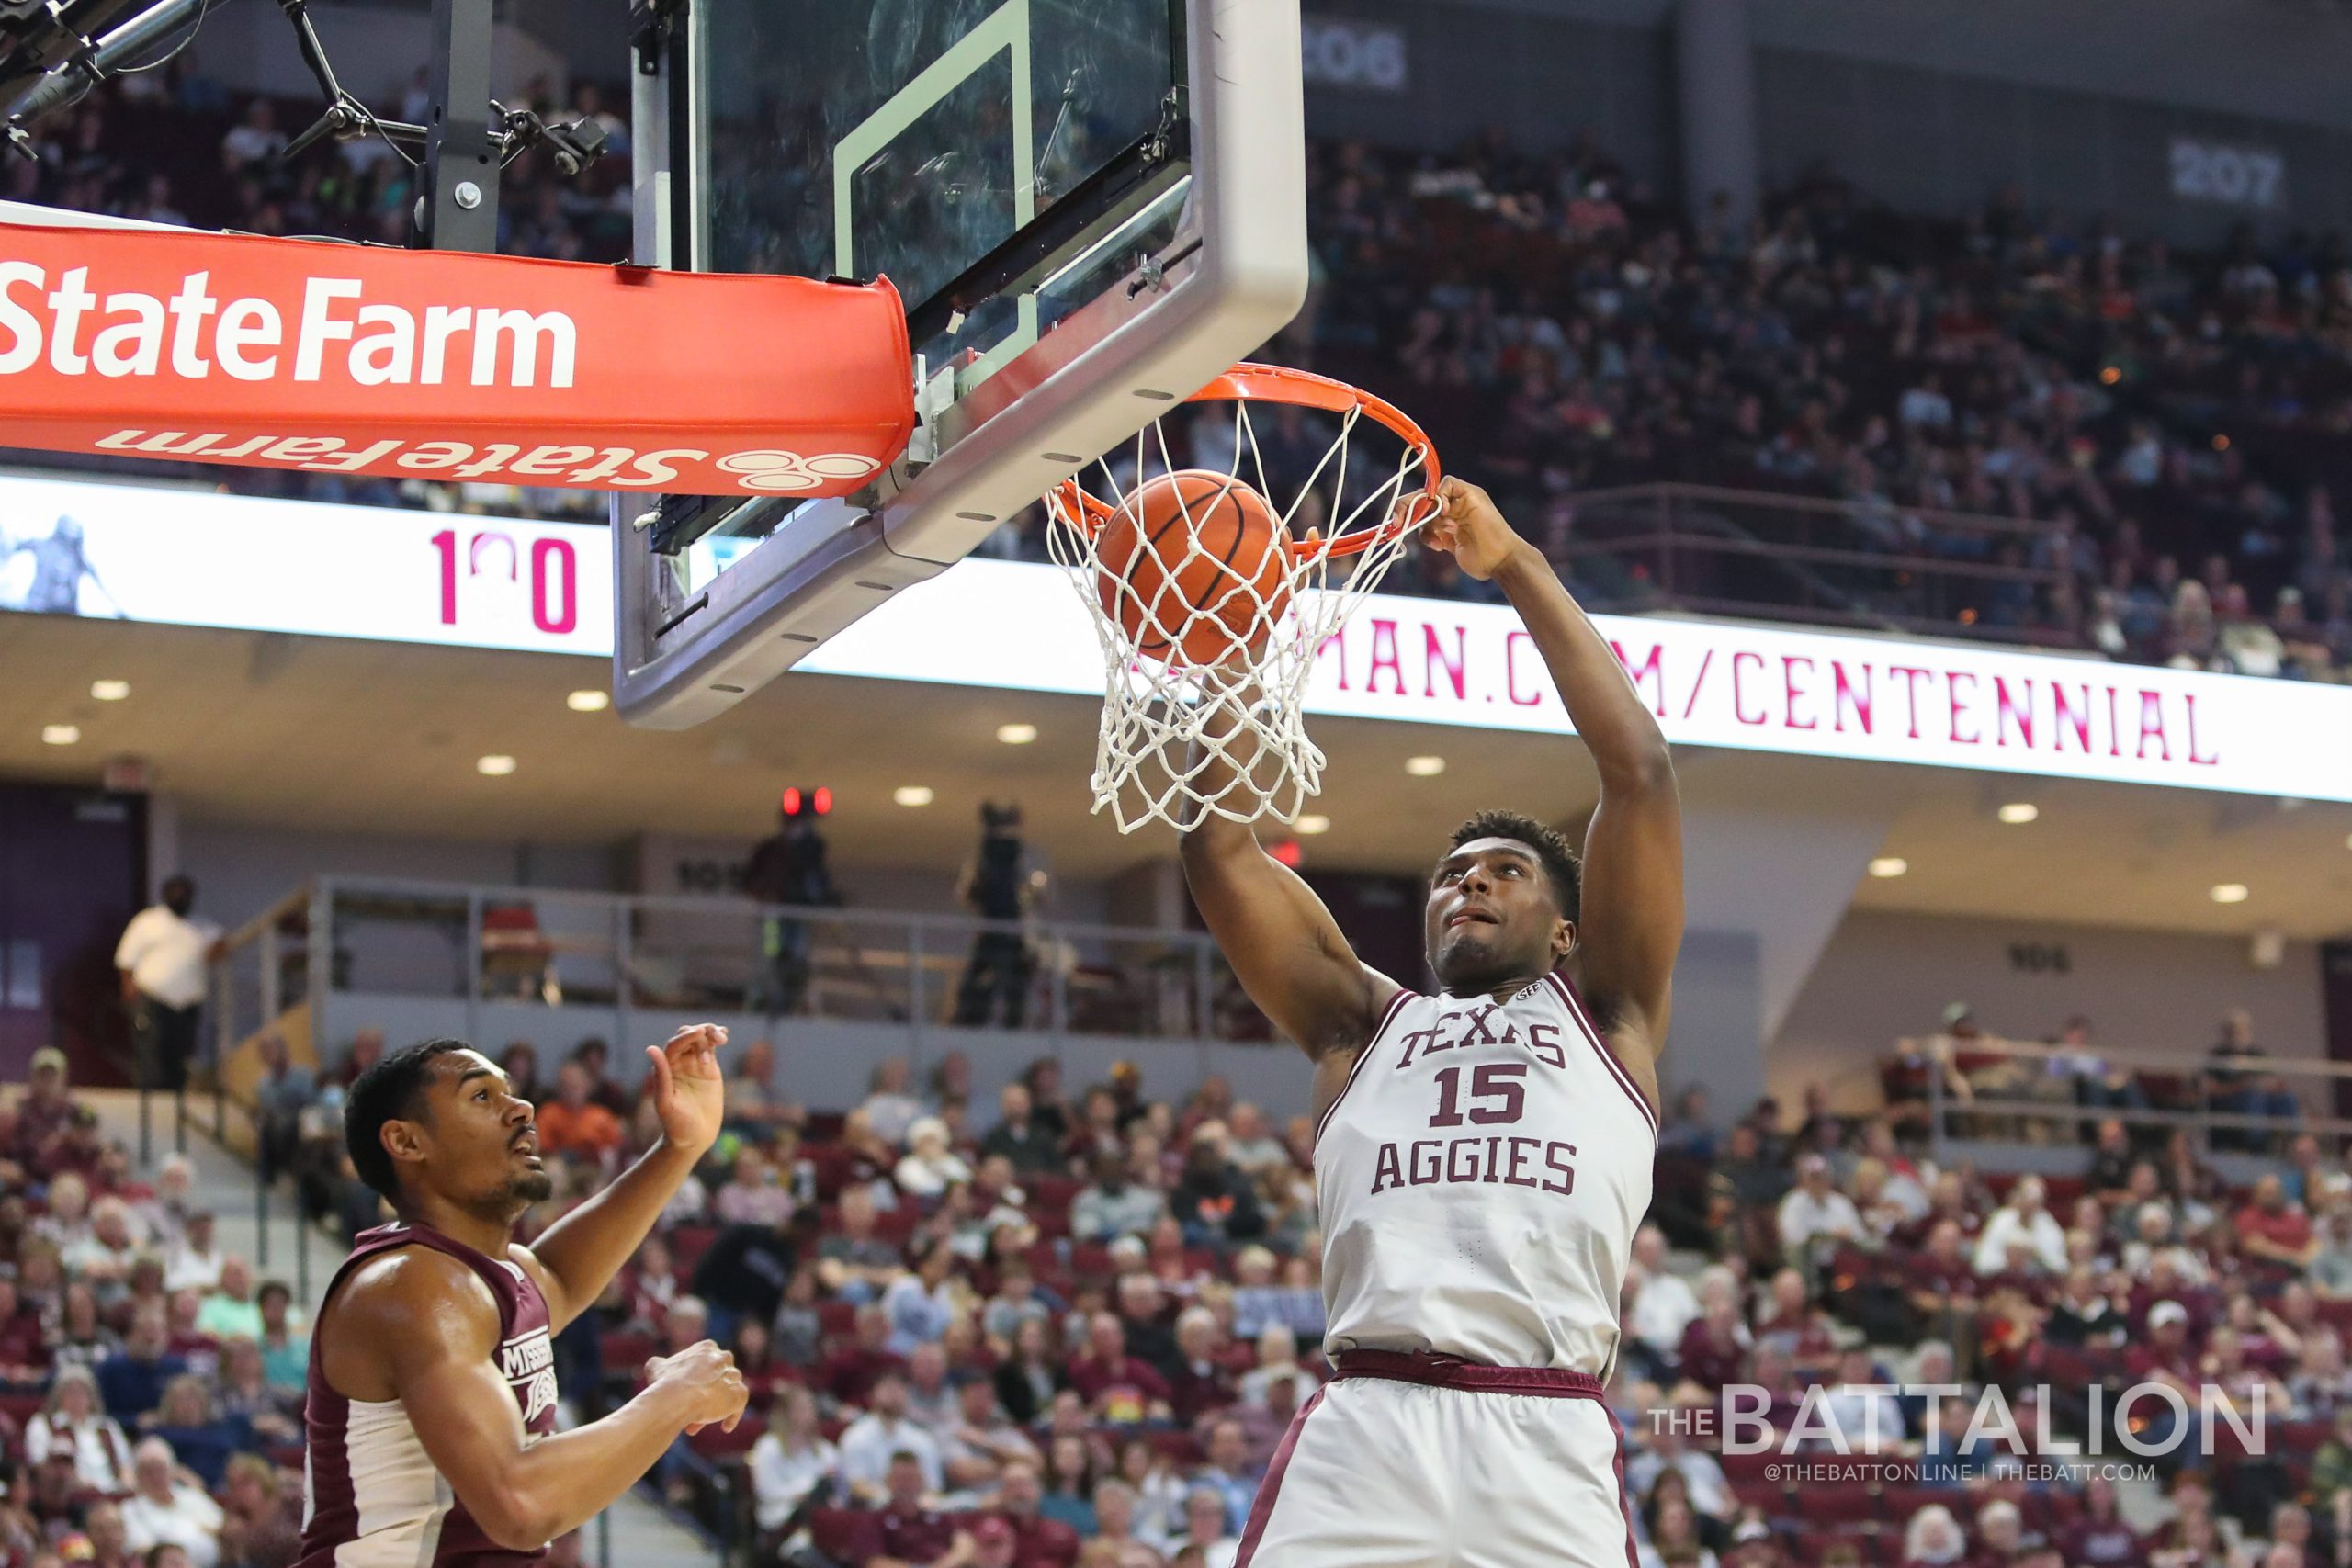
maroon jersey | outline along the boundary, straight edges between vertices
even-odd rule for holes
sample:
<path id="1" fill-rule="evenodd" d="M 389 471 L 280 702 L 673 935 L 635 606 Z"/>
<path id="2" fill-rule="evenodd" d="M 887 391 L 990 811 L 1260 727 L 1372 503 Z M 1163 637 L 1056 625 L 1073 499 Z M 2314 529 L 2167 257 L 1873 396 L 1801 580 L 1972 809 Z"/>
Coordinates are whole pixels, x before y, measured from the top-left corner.
<path id="1" fill-rule="evenodd" d="M 547 1548 L 518 1551 L 499 1546 L 475 1520 L 430 1461 L 410 1414 L 400 1402 L 353 1402 L 333 1390 L 322 1369 L 323 1335 L 312 1336 L 306 1408 L 307 1446 L 301 1554 L 294 1568 L 482 1568 L 537 1562 Z M 463 1262 L 481 1279 L 499 1306 L 500 1332 L 495 1359 L 533 1442 L 554 1429 L 557 1397 L 548 1306 L 537 1284 L 517 1264 L 492 1258 L 435 1231 L 396 1223 L 363 1232 L 329 1287 L 329 1298 L 357 1264 L 401 1247 L 426 1247 Z"/>

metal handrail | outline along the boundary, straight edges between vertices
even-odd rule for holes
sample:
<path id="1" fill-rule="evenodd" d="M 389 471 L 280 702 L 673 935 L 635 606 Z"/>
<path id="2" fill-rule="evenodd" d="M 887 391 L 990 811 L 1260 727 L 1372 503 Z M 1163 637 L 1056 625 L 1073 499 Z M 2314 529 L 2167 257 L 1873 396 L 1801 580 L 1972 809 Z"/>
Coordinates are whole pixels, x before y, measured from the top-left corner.
<path id="1" fill-rule="evenodd" d="M 1926 1059 L 1929 1142 L 1937 1159 L 1946 1160 L 1955 1117 L 2058 1123 L 2072 1134 L 2082 1125 L 2113 1120 L 2128 1127 L 2188 1128 L 2206 1153 L 2213 1153 L 2215 1131 L 2276 1134 L 2287 1131 L 2352 1142 L 2352 1117 L 2313 1115 L 2304 1109 L 2290 1121 L 2277 1116 L 2215 1109 L 2211 1091 L 2212 1073 L 2338 1080 L 2352 1079 L 2352 1063 L 2318 1058 L 2216 1058 L 2209 1054 L 2160 1050 L 2117 1049 L 2100 1045 L 2079 1048 L 1986 1036 L 1962 1037 L 1942 1033 L 1898 1039 L 1897 1047 Z M 2196 1089 L 2197 1105 L 2188 1111 L 2151 1106 L 2090 1105 L 2020 1095 L 1978 1093 L 1958 1069 L 1955 1057 L 1962 1053 L 2041 1062 L 2091 1055 L 2111 1069 L 2145 1070 L 2189 1080 Z"/>
<path id="2" fill-rule="evenodd" d="M 637 894 L 386 877 L 321 876 L 280 902 L 281 909 L 307 897 L 310 908 L 310 999 L 314 1037 L 332 1038 L 330 971 L 338 907 L 346 899 L 376 897 L 445 904 L 452 915 L 462 908 L 466 924 L 464 992 L 468 1033 L 480 1033 L 480 1009 L 489 996 L 483 985 L 482 910 L 524 903 L 543 913 L 568 910 L 595 918 L 579 924 L 601 927 L 605 934 L 563 939 L 586 944 L 571 952 L 613 964 L 616 981 L 612 1007 L 624 1032 L 633 1012 L 645 1010 L 636 995 L 637 917 L 648 915 L 695 916 L 747 922 L 775 918 L 840 931 L 893 933 L 905 958 L 908 1028 L 916 1044 L 933 1023 L 937 999 L 925 972 L 935 958 L 957 951 L 983 932 L 1015 933 L 1062 945 L 1103 944 L 1158 950 L 1188 977 L 1190 1029 L 1183 1034 L 1195 1042 L 1213 1037 L 1213 983 L 1220 958 L 1212 938 L 1201 931 L 1033 919 L 1007 920 L 958 913 L 863 909 L 848 905 L 809 906 L 763 904 L 748 898 L 701 895 Z M 1046 969 L 1046 1005 L 1039 1027 L 1056 1038 L 1071 1031 L 1071 995 L 1062 967 Z"/>

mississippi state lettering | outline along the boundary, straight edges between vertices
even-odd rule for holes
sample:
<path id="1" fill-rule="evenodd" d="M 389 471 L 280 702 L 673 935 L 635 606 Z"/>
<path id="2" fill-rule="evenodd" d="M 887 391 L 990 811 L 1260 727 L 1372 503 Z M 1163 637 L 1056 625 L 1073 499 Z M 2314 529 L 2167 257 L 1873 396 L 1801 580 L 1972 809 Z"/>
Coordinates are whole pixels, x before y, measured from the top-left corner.
<path id="1" fill-rule="evenodd" d="M 1529 1136 L 1495 1134 L 1382 1144 L 1376 1152 L 1371 1192 L 1374 1194 L 1405 1187 L 1462 1183 L 1524 1187 L 1565 1196 L 1574 1192 L 1574 1144 Z"/>

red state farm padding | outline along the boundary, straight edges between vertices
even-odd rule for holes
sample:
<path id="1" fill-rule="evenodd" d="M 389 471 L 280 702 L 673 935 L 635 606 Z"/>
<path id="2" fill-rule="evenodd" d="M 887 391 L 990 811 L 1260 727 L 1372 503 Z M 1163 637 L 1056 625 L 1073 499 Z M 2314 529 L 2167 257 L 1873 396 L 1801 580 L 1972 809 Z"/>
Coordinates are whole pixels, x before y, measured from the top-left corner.
<path id="1" fill-rule="evenodd" d="M 851 286 L 781 276 L 715 275 L 172 231 L 0 226 L 0 445 L 391 477 L 708 494 L 826 496 L 854 491 L 903 449 L 913 427 L 911 361 L 900 297 L 886 280 Z"/>

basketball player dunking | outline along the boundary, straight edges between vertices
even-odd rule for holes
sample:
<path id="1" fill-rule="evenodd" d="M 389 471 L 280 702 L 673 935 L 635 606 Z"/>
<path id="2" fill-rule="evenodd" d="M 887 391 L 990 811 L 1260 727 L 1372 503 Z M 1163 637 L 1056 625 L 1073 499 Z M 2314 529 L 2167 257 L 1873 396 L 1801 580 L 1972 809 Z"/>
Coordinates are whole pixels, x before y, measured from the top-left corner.
<path id="1" fill-rule="evenodd" d="M 511 1239 L 518 1218 L 552 1190 L 537 1148 L 533 1110 L 489 1059 L 457 1041 L 430 1041 L 385 1057 L 354 1084 L 345 1110 L 346 1145 L 360 1176 L 392 1203 L 397 1221 L 362 1234 L 330 1285 L 313 1333 L 305 1416 L 308 1440 L 300 1568 L 442 1568 L 536 1562 L 553 1540 L 592 1518 L 645 1474 L 680 1433 L 741 1418 L 747 1390 L 729 1356 L 709 1341 L 650 1364 L 650 1386 L 615 1414 L 574 1430 L 553 1435 L 557 1392 L 550 1337 L 597 1299 L 722 1129 L 723 1079 L 714 1057 L 725 1031 L 696 1025 L 650 1050 L 651 1090 L 664 1138 L 628 1171 L 526 1247 Z"/>
<path id="2" fill-rule="evenodd" d="M 1238 1554 L 1242 1568 L 1623 1568 L 1633 1552 L 1617 1428 L 1601 1395 L 1620 1343 L 1619 1295 L 1634 1235 L 1650 1200 L 1657 1069 L 1683 914 L 1679 807 L 1668 745 L 1618 660 L 1536 550 L 1518 537 L 1480 489 L 1449 478 L 1423 541 L 1505 591 L 1547 668 L 1600 779 L 1581 861 L 1557 831 L 1513 812 L 1486 811 L 1457 829 L 1429 885 L 1424 939 L 1440 993 L 1420 997 L 1361 964 L 1323 905 L 1300 879 L 1263 852 L 1250 828 L 1210 815 L 1186 832 L 1182 860 L 1197 906 L 1252 1000 L 1314 1060 L 1315 1163 L 1325 1249 L 1326 1343 L 1338 1374 L 1296 1416 L 1260 1490 Z M 1561 972 L 1573 957 L 1581 987 Z"/>

